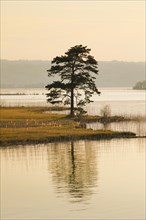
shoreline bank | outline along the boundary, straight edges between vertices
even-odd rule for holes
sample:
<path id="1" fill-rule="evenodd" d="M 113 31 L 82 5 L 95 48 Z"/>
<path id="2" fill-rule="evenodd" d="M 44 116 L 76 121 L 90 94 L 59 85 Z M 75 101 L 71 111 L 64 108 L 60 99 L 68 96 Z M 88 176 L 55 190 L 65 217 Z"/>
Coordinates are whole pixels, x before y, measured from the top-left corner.
<path id="1" fill-rule="evenodd" d="M 101 118 L 101 116 L 91 116 L 89 115 L 81 117 L 75 117 L 71 118 L 66 115 L 49 112 L 45 113 L 48 108 L 36 107 L 30 108 L 32 107 L 0 107 L 1 114 L 0 129 L 1 137 L 0 144 L 2 147 L 7 146 L 34 144 L 48 143 L 57 142 L 71 141 L 82 140 L 104 140 L 115 138 L 135 138 L 146 137 L 144 136 L 136 136 L 136 134 L 128 131 L 124 132 L 120 131 L 102 130 L 94 130 L 86 128 L 86 123 L 96 121 L 101 121 L 101 123 L 108 122 L 128 120 L 120 116 L 114 116 L 106 118 Z"/>
<path id="2" fill-rule="evenodd" d="M 0 142 L 1 147 L 6 147 L 22 145 L 24 146 L 26 145 L 30 145 L 43 144 L 59 142 L 73 141 L 82 140 L 105 140 L 126 138 L 146 138 L 146 136 L 136 136 L 136 134 L 131 132 L 116 132 L 106 133 L 106 131 L 102 133 L 90 134 L 86 135 L 62 136 L 57 136 L 55 137 L 51 136 L 47 138 L 47 137 L 43 139 L 33 140 L 29 139 L 21 140 L 1 141 Z"/>

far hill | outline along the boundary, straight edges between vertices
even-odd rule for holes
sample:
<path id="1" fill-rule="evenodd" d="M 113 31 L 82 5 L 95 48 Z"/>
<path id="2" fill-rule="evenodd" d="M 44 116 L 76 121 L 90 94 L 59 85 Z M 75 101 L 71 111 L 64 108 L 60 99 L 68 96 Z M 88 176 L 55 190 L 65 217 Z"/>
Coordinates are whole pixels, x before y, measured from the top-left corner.
<path id="1" fill-rule="evenodd" d="M 47 75 L 47 71 L 46 70 L 50 68 L 51 62 L 52 61 L 30 60 L 19 60 L 15 61 L 5 60 L 1 60 L 1 87 L 4 88 L 14 88 L 19 87 L 19 88 L 23 87 L 28 88 L 32 87 L 33 88 L 40 87 L 44 87 L 49 81 L 50 80 Z M 99 61 L 99 74 L 97 77 L 96 82 L 98 87 L 132 87 L 139 81 L 143 81 L 145 78 L 145 63 L 143 62 L 134 62 L 114 61 Z"/>

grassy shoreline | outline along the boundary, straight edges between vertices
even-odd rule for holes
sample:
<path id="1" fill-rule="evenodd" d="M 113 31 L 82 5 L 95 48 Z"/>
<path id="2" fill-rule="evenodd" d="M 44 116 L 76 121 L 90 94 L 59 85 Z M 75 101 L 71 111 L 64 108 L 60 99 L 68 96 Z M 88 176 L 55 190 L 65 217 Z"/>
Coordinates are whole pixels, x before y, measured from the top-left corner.
<path id="1" fill-rule="evenodd" d="M 77 140 L 82 139 L 94 139 L 98 140 L 100 139 L 123 138 L 136 137 L 135 133 L 129 132 L 119 132 L 113 131 L 97 130 L 87 129 L 82 126 L 84 123 L 96 121 L 103 120 L 100 116 L 89 116 L 69 118 L 67 115 L 48 112 L 48 108 L 40 107 L 0 107 L 0 114 L 1 112 L 0 119 L 1 117 L 0 128 L 1 138 L 0 142 L 1 146 L 19 145 L 34 144 L 54 142 L 63 141 Z M 120 115 L 118 119 L 113 117 L 108 118 L 108 123 L 115 120 L 120 120 Z M 121 120 L 125 120 L 122 117 Z"/>
<path id="2" fill-rule="evenodd" d="M 21 140 L 15 139 L 7 141 L 0 141 L 0 147 L 7 147 L 21 145 L 29 145 L 40 144 L 44 144 L 58 142 L 74 141 L 81 140 L 105 140 L 121 138 L 137 138 L 135 134 L 131 132 L 113 132 L 110 134 L 106 133 L 102 133 L 83 135 L 78 135 L 72 136 L 74 135 L 68 136 L 59 136 L 53 137 L 55 136 L 44 138 L 43 140 L 43 138 L 36 140 L 38 139 L 25 139 Z"/>

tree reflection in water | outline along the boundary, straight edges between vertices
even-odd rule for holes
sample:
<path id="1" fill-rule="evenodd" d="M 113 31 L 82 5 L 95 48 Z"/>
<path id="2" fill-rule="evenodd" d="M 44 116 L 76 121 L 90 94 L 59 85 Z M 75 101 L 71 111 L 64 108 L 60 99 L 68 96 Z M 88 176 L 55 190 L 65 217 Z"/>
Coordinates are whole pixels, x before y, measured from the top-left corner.
<path id="1" fill-rule="evenodd" d="M 94 192 L 94 187 L 97 186 L 98 173 L 97 168 L 97 161 L 96 157 L 95 148 L 90 146 L 88 141 L 79 141 L 81 142 L 62 143 L 53 145 L 53 146 L 48 148 L 48 169 L 50 173 L 51 171 L 53 183 L 57 192 L 58 196 L 63 196 L 64 193 L 68 195 L 70 201 L 73 202 L 85 201 L 89 199 Z"/>
<path id="2" fill-rule="evenodd" d="M 103 130 L 110 130 L 111 128 L 110 124 L 111 126 L 111 123 L 105 122 L 103 124 L 102 122 Z"/>

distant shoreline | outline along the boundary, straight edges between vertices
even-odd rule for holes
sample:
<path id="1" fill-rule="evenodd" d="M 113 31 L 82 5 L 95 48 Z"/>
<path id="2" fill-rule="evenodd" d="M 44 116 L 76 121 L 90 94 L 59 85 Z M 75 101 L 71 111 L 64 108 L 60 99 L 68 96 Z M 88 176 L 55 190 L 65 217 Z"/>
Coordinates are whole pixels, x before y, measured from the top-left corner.
<path id="1" fill-rule="evenodd" d="M 51 61 L 47 60 L 11 60 L 1 60 L 1 88 L 14 88 L 18 87 L 25 88 L 33 88 L 37 87 L 40 88 L 45 87 L 48 81 L 54 81 L 60 79 L 57 77 L 48 77 L 47 71 L 45 71 L 51 67 Z M 145 62 L 141 61 L 142 62 L 137 62 L 115 61 L 98 61 L 99 70 L 99 74 L 95 80 L 97 87 L 132 87 L 138 81 L 145 80 Z"/>

